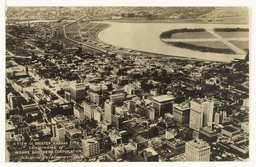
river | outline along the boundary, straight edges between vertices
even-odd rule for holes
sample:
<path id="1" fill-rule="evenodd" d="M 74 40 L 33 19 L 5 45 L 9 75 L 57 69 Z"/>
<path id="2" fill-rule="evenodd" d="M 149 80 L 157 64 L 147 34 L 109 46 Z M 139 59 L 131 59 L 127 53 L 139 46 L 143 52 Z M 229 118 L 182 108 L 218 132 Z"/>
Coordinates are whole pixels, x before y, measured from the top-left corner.
<path id="1" fill-rule="evenodd" d="M 103 30 L 98 34 L 98 38 L 102 41 L 118 47 L 131 49 L 149 52 L 162 54 L 193 58 L 203 59 L 207 60 L 226 61 L 230 61 L 236 58 L 244 58 L 246 54 L 221 54 L 205 52 L 201 52 L 184 49 L 168 45 L 161 41 L 159 37 L 162 32 L 172 29 L 179 28 L 204 28 L 208 29 L 217 28 L 238 28 L 236 27 L 244 28 L 248 28 L 248 25 L 243 25 L 233 24 L 235 25 L 227 24 L 217 24 L 183 23 L 133 23 L 111 22 L 104 22 L 112 25 L 108 28 Z"/>

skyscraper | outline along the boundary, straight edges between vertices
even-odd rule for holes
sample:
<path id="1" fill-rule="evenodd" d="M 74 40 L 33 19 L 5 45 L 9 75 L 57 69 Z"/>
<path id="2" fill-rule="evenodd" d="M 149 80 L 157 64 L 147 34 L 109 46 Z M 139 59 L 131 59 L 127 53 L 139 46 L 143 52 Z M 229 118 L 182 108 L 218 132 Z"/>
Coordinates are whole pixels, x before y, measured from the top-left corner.
<path id="1" fill-rule="evenodd" d="M 57 123 L 53 118 L 52 120 L 52 141 L 65 141 L 65 129 L 61 126 L 58 124 Z"/>
<path id="2" fill-rule="evenodd" d="M 116 94 L 110 95 L 110 101 L 115 104 L 122 104 L 124 102 L 125 98 L 124 94 L 122 93 L 118 93 Z"/>
<path id="3" fill-rule="evenodd" d="M 213 105 L 214 105 L 213 101 L 211 101 L 207 99 L 197 99 L 190 102 L 190 116 L 189 127 L 194 130 L 198 132 L 199 132 L 200 128 L 207 126 L 212 128 L 213 120 Z"/>
<path id="4" fill-rule="evenodd" d="M 97 107 L 98 106 L 93 103 L 85 102 L 83 102 L 82 105 L 84 109 L 84 116 L 90 119 L 93 119 L 94 117 L 94 111 Z"/>
<path id="5" fill-rule="evenodd" d="M 66 102 L 71 102 L 71 93 L 69 92 L 65 92 L 65 98 Z"/>
<path id="6" fill-rule="evenodd" d="M 112 120 L 112 118 L 111 117 L 114 112 L 115 107 L 114 107 L 113 103 L 108 100 L 104 103 L 105 116 L 105 120 L 109 122 L 110 124 Z"/>
<path id="7" fill-rule="evenodd" d="M 70 85 L 70 89 L 71 99 L 76 102 L 79 101 L 84 100 L 85 98 L 85 84 L 83 83 L 71 83 Z"/>
<path id="8" fill-rule="evenodd" d="M 221 116 L 219 112 L 216 112 L 214 115 L 214 124 L 217 125 L 221 123 L 221 121 L 220 116 Z"/>
<path id="9" fill-rule="evenodd" d="M 153 97 L 152 103 L 153 101 L 153 107 L 156 111 L 157 118 L 158 117 L 164 117 L 165 113 L 172 113 L 172 107 L 174 99 L 174 97 L 173 96 L 165 95 L 161 95 L 159 96 Z"/>
<path id="10" fill-rule="evenodd" d="M 182 126 L 188 126 L 189 122 L 190 110 L 189 103 L 183 102 L 185 103 L 178 104 L 174 104 L 173 107 L 173 112 L 174 120 L 176 121 L 177 125 Z"/>
<path id="11" fill-rule="evenodd" d="M 102 99 L 102 95 L 100 95 L 97 93 L 89 92 L 88 94 L 91 101 L 99 105 Z"/>
<path id="12" fill-rule="evenodd" d="M 198 139 L 194 139 L 194 140 L 187 142 L 185 146 L 185 160 L 188 161 L 209 161 L 210 159 L 210 148 L 209 144 L 205 142 L 202 140 Z"/>

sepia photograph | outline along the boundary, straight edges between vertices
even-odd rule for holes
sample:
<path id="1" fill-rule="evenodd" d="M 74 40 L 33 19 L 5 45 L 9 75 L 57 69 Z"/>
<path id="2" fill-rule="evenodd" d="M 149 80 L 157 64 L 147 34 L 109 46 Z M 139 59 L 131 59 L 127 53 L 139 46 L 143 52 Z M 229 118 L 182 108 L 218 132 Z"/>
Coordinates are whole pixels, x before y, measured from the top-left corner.
<path id="1" fill-rule="evenodd" d="M 249 86 L 250 14 L 248 6 L 211 6 L 207 7 L 197 6 L 163 7 L 153 6 L 62 6 L 7 6 L 5 12 L 5 140 L 5 162 L 190 162 L 249 161 Z"/>

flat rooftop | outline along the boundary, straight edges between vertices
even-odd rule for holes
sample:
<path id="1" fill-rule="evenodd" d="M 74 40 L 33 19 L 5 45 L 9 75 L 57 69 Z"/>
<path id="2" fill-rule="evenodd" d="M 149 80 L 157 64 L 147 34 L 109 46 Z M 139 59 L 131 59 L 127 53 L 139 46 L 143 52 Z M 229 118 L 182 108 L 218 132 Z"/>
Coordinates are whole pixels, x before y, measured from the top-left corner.
<path id="1" fill-rule="evenodd" d="M 127 126 L 134 130 L 136 133 L 143 133 L 148 131 L 148 129 L 139 124 L 136 123 L 132 121 L 133 122 L 127 122 L 126 125 Z"/>
<path id="2" fill-rule="evenodd" d="M 211 102 L 211 99 L 205 98 L 195 98 L 197 99 L 193 99 L 192 102 L 195 102 L 201 104 L 205 102 Z"/>
<path id="3" fill-rule="evenodd" d="M 36 120 L 30 123 L 26 123 L 30 126 L 35 125 L 35 126 L 39 126 L 43 124 L 47 124 L 45 123 L 47 122 L 43 121 Z M 36 114 L 34 113 L 36 112 L 32 113 L 33 114 Z M 32 115 L 32 116 L 33 116 L 34 115 Z"/>
<path id="4" fill-rule="evenodd" d="M 80 135 L 81 131 L 75 128 L 66 130 L 70 135 L 77 134 L 79 133 Z"/>
<path id="5" fill-rule="evenodd" d="M 161 96 L 157 96 L 152 98 L 154 101 L 161 102 L 165 102 L 174 100 L 174 97 L 169 95 L 159 95 Z"/>
<path id="6" fill-rule="evenodd" d="M 154 150 L 153 149 L 148 147 L 148 148 L 145 149 L 144 152 L 145 153 L 149 156 L 151 155 L 154 156 L 159 154 Z"/>
<path id="7" fill-rule="evenodd" d="M 180 139 L 175 139 L 172 141 L 171 141 L 166 142 L 175 146 L 184 145 L 185 145 L 185 141 L 184 141 Z"/>
<path id="8" fill-rule="evenodd" d="M 189 103 L 184 102 L 179 104 L 174 104 L 173 107 L 178 109 L 181 110 L 186 110 L 190 109 L 190 107 Z"/>
<path id="9" fill-rule="evenodd" d="M 83 139 L 82 142 L 85 143 L 97 143 L 99 142 L 95 139 L 97 138 L 86 138 L 88 139 Z"/>
<path id="10" fill-rule="evenodd" d="M 186 145 L 189 145 L 195 148 L 199 149 L 203 149 L 209 147 L 210 148 L 209 144 L 202 140 L 198 139 L 193 139 L 193 140 L 186 143 Z"/>
<path id="11" fill-rule="evenodd" d="M 231 126 L 227 126 L 223 128 L 225 130 L 231 132 L 235 132 L 239 130 Z"/>
<path id="12" fill-rule="evenodd" d="M 109 137 L 112 139 L 121 139 L 122 137 L 115 133 L 109 133 Z"/>
<path id="13" fill-rule="evenodd" d="M 6 121 L 5 127 L 6 129 L 6 131 L 13 130 L 16 128 L 10 121 Z"/>
<path id="14" fill-rule="evenodd" d="M 206 126 L 200 129 L 209 133 L 215 133 L 216 131 L 216 130 L 211 128 L 211 127 Z"/>
<path id="15" fill-rule="evenodd" d="M 62 115 L 56 115 L 53 119 L 57 122 L 61 122 L 68 121 L 68 118 L 66 116 Z"/>

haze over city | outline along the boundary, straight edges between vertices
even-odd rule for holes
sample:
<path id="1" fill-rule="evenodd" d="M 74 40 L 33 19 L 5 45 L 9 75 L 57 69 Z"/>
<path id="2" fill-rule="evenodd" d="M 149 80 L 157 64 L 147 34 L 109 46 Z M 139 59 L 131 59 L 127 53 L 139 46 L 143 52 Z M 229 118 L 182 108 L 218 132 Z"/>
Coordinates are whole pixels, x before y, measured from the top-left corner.
<path id="1" fill-rule="evenodd" d="M 6 162 L 154 162 L 244 161 L 249 158 L 249 15 L 247 7 L 8 7 L 6 14 L 6 92 L 5 96 L 6 100 Z"/>

